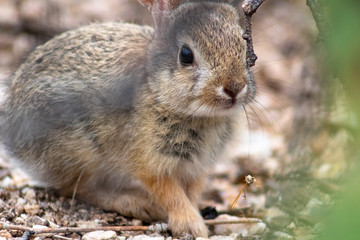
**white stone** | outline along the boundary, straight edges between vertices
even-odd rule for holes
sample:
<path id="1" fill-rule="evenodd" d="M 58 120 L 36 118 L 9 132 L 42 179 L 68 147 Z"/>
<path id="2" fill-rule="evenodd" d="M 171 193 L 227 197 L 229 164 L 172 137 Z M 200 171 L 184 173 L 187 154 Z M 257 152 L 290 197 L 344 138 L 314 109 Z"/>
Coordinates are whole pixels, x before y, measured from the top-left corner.
<path id="1" fill-rule="evenodd" d="M 294 239 L 294 237 L 288 234 L 283 232 L 278 231 L 274 233 L 274 236 L 278 239 L 287 239 L 291 240 L 289 239 Z"/>
<path id="2" fill-rule="evenodd" d="M 92 232 L 86 233 L 82 238 L 82 240 L 118 240 L 117 235 L 115 231 L 94 231 Z"/>
<path id="3" fill-rule="evenodd" d="M 2 188 L 6 188 L 5 189 L 9 187 L 13 182 L 11 178 L 8 176 L 6 176 L 0 183 L 0 187 Z"/>
<path id="4" fill-rule="evenodd" d="M 237 239 L 231 236 L 223 236 L 217 235 L 215 236 L 210 237 L 210 240 L 235 240 Z"/>
<path id="5" fill-rule="evenodd" d="M 130 240 L 165 240 L 165 237 L 161 236 L 162 237 L 152 237 L 145 235 L 136 235 L 138 236 L 133 236 L 127 239 Z"/>
<path id="6" fill-rule="evenodd" d="M 260 235 L 264 234 L 267 228 L 265 223 L 259 222 L 261 223 L 250 223 L 228 224 L 223 224 L 215 225 L 214 228 L 214 232 L 218 235 L 223 235 L 227 236 L 233 233 L 236 234 L 240 234 L 243 236 L 247 236 Z M 223 220 L 229 220 L 236 221 L 240 219 L 236 216 L 232 216 L 224 214 L 225 215 L 220 215 L 216 220 L 222 221 Z M 234 239 L 233 235 L 232 238 L 228 238 L 230 239 Z"/>

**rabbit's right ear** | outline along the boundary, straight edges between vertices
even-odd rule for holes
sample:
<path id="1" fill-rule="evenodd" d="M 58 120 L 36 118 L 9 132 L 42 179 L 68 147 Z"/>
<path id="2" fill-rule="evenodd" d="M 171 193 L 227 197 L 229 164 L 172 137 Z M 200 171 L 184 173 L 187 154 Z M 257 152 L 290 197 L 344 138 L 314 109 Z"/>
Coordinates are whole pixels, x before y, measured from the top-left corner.
<path id="1" fill-rule="evenodd" d="M 155 29 L 159 30 L 164 18 L 169 12 L 170 11 L 180 5 L 180 3 L 185 0 L 138 0 L 141 4 L 147 7 L 151 13 L 154 21 L 155 27 Z"/>

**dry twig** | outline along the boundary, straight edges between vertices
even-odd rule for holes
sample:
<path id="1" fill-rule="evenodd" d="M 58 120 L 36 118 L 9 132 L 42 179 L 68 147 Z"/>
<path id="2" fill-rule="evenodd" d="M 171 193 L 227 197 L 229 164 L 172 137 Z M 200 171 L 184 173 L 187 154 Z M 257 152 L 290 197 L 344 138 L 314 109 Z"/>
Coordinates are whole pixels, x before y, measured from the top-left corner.
<path id="1" fill-rule="evenodd" d="M 27 233 L 26 235 L 45 234 L 51 233 L 55 234 L 60 233 L 85 232 L 100 231 L 141 231 L 162 232 L 167 231 L 167 224 L 156 224 L 148 226 L 116 226 L 94 227 L 66 227 L 52 228 L 48 227 L 40 228 L 33 228 L 24 226 L 8 224 L 4 222 L 0 222 L 0 230 L 16 230 L 23 231 Z M 209 225 L 228 224 L 260 223 L 263 220 L 256 218 L 241 218 L 237 220 L 205 220 L 205 224 Z"/>
<path id="2" fill-rule="evenodd" d="M 261 223 L 262 221 L 261 219 L 257 218 L 240 218 L 236 220 L 205 220 L 205 224 L 210 225 L 230 224 L 244 224 L 257 223 Z"/>
<path id="3" fill-rule="evenodd" d="M 48 227 L 42 228 L 33 228 L 25 226 L 8 224 L 3 222 L 1 223 L 0 224 L 0 229 L 5 230 L 17 230 L 26 232 L 27 231 L 31 232 L 33 234 L 59 233 L 79 232 L 83 232 L 100 231 L 98 230 L 107 231 L 146 231 L 159 232 L 164 231 L 168 228 L 166 224 L 156 224 L 149 226 L 116 226 L 94 227 L 66 227 L 52 228 Z"/>
<path id="4" fill-rule="evenodd" d="M 326 33 L 326 29 L 327 23 L 326 18 L 325 18 L 323 9 L 321 5 L 321 0 L 306 0 L 306 3 L 310 9 L 317 26 L 319 32 L 318 36 L 318 40 L 320 41 L 324 41 Z"/>
<path id="5" fill-rule="evenodd" d="M 265 0 L 244 0 L 242 7 L 243 10 L 245 15 L 245 31 L 242 37 L 246 40 L 247 44 L 247 56 L 246 58 L 247 66 L 250 67 L 254 66 L 257 58 L 253 48 L 252 29 L 251 16 L 255 13 L 258 8 Z"/>

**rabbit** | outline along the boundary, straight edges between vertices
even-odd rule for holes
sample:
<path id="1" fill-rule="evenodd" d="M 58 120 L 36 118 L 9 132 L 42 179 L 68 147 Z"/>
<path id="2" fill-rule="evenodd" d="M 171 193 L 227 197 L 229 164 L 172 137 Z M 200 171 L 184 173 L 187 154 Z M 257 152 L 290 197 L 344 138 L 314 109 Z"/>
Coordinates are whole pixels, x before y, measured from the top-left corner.
<path id="1" fill-rule="evenodd" d="M 197 204 L 208 174 L 232 138 L 235 123 L 243 113 L 243 107 L 255 98 L 256 86 L 253 74 L 246 63 L 246 46 L 239 21 L 240 15 L 236 7 L 237 1 L 219 1 L 139 0 L 152 14 L 154 27 L 123 23 L 96 23 L 60 34 L 34 50 L 12 76 L 8 84 L 1 119 L 1 133 L 3 145 L 18 165 L 25 170 L 35 179 L 65 195 L 76 193 L 76 197 L 107 210 L 114 210 L 123 215 L 149 221 L 167 221 L 173 234 L 177 235 L 186 232 L 198 237 L 208 237 L 208 230 L 198 210 Z"/>

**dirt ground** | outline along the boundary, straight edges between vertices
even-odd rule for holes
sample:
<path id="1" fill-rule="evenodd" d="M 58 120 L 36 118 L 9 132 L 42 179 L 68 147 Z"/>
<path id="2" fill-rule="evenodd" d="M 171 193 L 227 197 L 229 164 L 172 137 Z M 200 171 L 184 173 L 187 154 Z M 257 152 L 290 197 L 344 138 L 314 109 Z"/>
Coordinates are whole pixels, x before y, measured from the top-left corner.
<path id="1" fill-rule="evenodd" d="M 345 164 L 337 159 L 345 159 L 346 151 L 336 146 L 346 145 L 349 141 L 349 135 L 344 125 L 348 126 L 347 117 L 340 100 L 329 108 L 332 110 L 324 110 L 322 80 L 325 76 L 321 72 L 322 61 L 317 55 L 320 48 L 316 42 L 317 30 L 305 0 L 267 0 L 254 16 L 254 31 L 255 51 L 258 57 L 254 70 L 258 87 L 258 91 L 255 103 L 247 107 L 248 119 L 238 130 L 238 140 L 230 147 L 227 158 L 232 160 L 222 159 L 210 177 L 200 205 L 203 208 L 208 206 L 215 207 L 220 216 L 216 219 L 260 218 L 263 222 L 259 224 L 230 224 L 210 227 L 212 239 L 250 239 L 262 239 L 271 236 L 277 239 L 299 239 L 306 231 L 309 238 L 316 238 L 324 214 L 316 214 L 332 203 L 332 194 L 339 187 L 336 183 L 346 170 Z M 0 8 L 0 81 L 4 83 L 9 75 L 14 72 L 32 49 L 60 32 L 92 22 L 117 21 L 135 22 L 141 24 L 151 24 L 151 19 L 146 9 L 133 0 L 106 0 L 102 1 L 88 0 L 77 1 L 65 0 L 1 0 Z M 5 155 L 2 153 L 0 163 L 0 222 L 30 227 L 39 225 L 55 227 L 63 227 L 136 226 L 146 224 L 138 220 L 126 218 L 114 212 L 108 212 L 80 201 L 64 198 L 51 189 L 45 189 L 35 185 L 21 172 L 11 168 Z M 244 177 L 249 174 L 256 176 L 257 182 L 246 190 L 246 199 L 243 194 L 234 210 L 230 212 L 229 207 L 244 184 Z M 170 239 L 170 233 L 130 232 L 116 232 L 118 237 L 133 239 L 138 235 L 146 235 L 155 239 Z M 36 235 L 40 238 L 79 239 L 85 235 L 81 231 L 64 234 Z M 0 237 L 22 237 L 25 231 L 13 230 L 1 230 Z M 341 92 L 335 91 L 336 96 L 341 98 Z M 323 125 L 331 126 L 331 131 Z"/>

